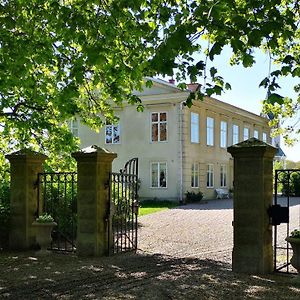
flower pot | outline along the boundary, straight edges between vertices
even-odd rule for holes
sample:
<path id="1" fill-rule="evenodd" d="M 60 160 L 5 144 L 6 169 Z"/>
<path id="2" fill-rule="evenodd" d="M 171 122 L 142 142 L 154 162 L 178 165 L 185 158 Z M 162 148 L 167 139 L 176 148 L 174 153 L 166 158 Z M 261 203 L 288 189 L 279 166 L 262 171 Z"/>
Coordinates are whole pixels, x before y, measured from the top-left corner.
<path id="1" fill-rule="evenodd" d="M 58 224 L 54 222 L 44 223 L 36 222 L 36 221 L 32 224 L 36 231 L 36 240 L 39 245 L 40 246 L 42 251 L 46 251 L 47 249 L 50 245 L 52 240 L 51 233 L 53 229 L 53 228 Z"/>
<path id="2" fill-rule="evenodd" d="M 300 273 L 300 238 L 296 238 L 288 237 L 287 236 L 286 241 L 290 243 L 293 251 L 293 255 L 290 262 L 291 262 L 291 264 L 298 272 L 299 275 Z"/>

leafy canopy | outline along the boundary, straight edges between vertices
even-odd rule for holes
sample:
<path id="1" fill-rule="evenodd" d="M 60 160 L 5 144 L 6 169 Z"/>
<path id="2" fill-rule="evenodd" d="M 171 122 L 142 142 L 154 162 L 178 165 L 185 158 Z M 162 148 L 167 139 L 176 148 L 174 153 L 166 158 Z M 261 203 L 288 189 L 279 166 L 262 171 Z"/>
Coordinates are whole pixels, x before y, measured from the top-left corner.
<path id="1" fill-rule="evenodd" d="M 217 66 L 207 67 L 208 63 L 221 54 L 224 47 L 229 46 L 233 53 L 231 63 L 250 67 L 255 63 L 254 50 L 259 48 L 264 50 L 277 67 L 267 78 L 262 78 L 261 86 L 267 89 L 269 97 L 265 101 L 266 112 L 273 111 L 273 125 L 277 126 L 282 118 L 290 117 L 297 111 L 299 98 L 293 101 L 279 94 L 278 78 L 285 76 L 300 77 L 299 24 L 299 3 L 295 0 L 193 0 L 186 1 L 174 0 L 106 0 L 101 1 L 85 0 L 9 0 L 0 0 L 0 127 L 2 151 L 25 146 L 51 153 L 71 152 L 76 146 L 76 141 L 68 130 L 67 121 L 77 116 L 86 124 L 96 130 L 103 125 L 104 119 L 114 120 L 113 107 L 126 102 L 137 105 L 137 110 L 142 110 L 140 99 L 132 94 L 132 90 L 142 90 L 144 76 L 166 75 L 175 77 L 183 89 L 186 81 L 196 82 L 200 76 L 205 79 L 201 95 L 219 94 L 225 89 L 230 89 L 230 85 L 218 73 Z M 196 95 L 191 94 L 187 104 L 191 104 Z M 300 85 L 296 85 L 295 90 L 299 95 Z M 145 83 L 151 86 L 151 82 Z"/>

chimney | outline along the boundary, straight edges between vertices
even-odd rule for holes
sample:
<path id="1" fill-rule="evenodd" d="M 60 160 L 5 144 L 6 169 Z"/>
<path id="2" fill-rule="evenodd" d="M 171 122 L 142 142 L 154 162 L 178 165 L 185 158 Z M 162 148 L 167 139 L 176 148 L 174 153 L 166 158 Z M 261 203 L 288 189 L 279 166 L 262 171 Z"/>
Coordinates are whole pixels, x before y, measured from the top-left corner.
<path id="1" fill-rule="evenodd" d="M 169 83 L 174 85 L 175 83 L 175 79 L 173 79 L 173 76 L 170 80 L 169 78 Z"/>

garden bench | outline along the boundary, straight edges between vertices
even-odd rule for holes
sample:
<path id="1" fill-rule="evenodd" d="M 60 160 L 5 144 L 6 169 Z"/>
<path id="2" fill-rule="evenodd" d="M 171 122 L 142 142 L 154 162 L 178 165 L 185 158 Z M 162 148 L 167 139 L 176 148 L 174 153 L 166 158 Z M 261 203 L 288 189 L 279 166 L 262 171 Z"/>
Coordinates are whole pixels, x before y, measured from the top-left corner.
<path id="1" fill-rule="evenodd" d="M 220 189 L 216 189 L 217 199 L 221 199 L 225 198 L 229 199 L 230 198 L 230 194 L 228 189 L 222 188 L 218 188 Z"/>

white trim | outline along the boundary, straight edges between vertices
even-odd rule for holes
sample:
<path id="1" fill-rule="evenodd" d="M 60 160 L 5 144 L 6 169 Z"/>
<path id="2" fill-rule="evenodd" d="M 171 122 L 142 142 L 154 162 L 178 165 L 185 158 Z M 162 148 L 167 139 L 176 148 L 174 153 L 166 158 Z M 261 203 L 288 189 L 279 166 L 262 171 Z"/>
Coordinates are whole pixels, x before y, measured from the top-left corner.
<path id="1" fill-rule="evenodd" d="M 105 144 L 108 145 L 117 145 L 121 144 L 121 130 L 120 121 L 116 124 L 106 124 L 104 127 L 104 134 Z M 111 126 L 112 128 L 112 142 L 110 143 L 108 143 L 106 138 L 107 136 L 106 130 L 108 126 Z M 113 132 L 114 128 L 118 128 L 119 136 L 119 140 L 118 142 L 114 142 L 114 136 Z"/>
<path id="2" fill-rule="evenodd" d="M 214 129 L 215 131 L 215 119 L 213 117 L 207 116 L 206 119 L 206 145 L 209 146 L 214 146 L 215 142 Z M 209 120 L 212 120 L 212 127 L 208 127 L 209 124 L 208 123 Z M 211 141 L 212 139 L 212 143 L 210 143 Z M 210 136 L 211 135 L 213 136 Z"/>
<path id="3" fill-rule="evenodd" d="M 150 113 L 150 118 L 149 116 L 150 122 L 150 143 L 167 143 L 168 141 L 168 122 L 169 116 L 167 111 L 153 111 L 151 112 Z M 160 123 L 159 118 L 160 120 L 160 114 L 162 114 L 165 113 L 166 115 L 166 122 L 165 120 L 166 128 L 166 140 L 164 141 L 160 141 Z M 157 122 L 158 126 L 158 139 L 157 141 L 153 141 L 152 138 L 152 114 L 158 114 L 158 120 Z M 156 123 L 155 121 L 154 123 Z"/>
<path id="4" fill-rule="evenodd" d="M 191 181 L 190 184 L 191 188 L 199 188 L 200 186 L 200 163 L 196 161 L 191 164 L 191 178 L 190 176 Z M 193 186 L 192 183 L 193 181 L 195 184 L 195 178 L 197 178 L 196 186 Z M 197 166 L 197 170 L 196 171 L 195 166 Z M 194 175 L 197 174 L 197 177 Z M 193 174 L 193 170 L 194 168 L 194 172 Z"/>
<path id="5" fill-rule="evenodd" d="M 151 162 L 150 163 L 150 189 L 167 189 L 168 187 L 168 166 L 167 161 L 153 161 Z M 159 186 L 159 182 L 160 178 L 159 179 L 160 168 L 160 164 L 165 164 L 166 168 L 165 169 L 165 179 L 166 185 L 165 187 Z M 156 164 L 158 165 L 158 183 L 157 181 L 158 186 L 152 186 L 152 165 L 153 165 Z"/>
<path id="6" fill-rule="evenodd" d="M 236 124 L 232 124 L 232 145 L 239 143 L 240 139 L 239 138 L 240 130 L 240 126 Z M 236 135 L 234 129 L 237 128 L 237 133 Z M 237 137 L 237 142 L 235 141 L 235 137 Z"/>
<path id="7" fill-rule="evenodd" d="M 223 120 L 221 120 L 220 123 L 220 147 L 222 148 L 226 148 L 228 143 L 228 122 Z M 222 140 L 224 139 L 222 139 L 224 132 L 224 130 L 222 130 L 222 124 L 225 124 L 225 145 L 222 145 Z"/>
<path id="8" fill-rule="evenodd" d="M 215 164 L 209 163 L 205 166 L 207 166 L 206 171 L 206 184 L 206 188 L 214 188 L 214 165 Z M 208 173 L 212 173 L 212 185 L 207 186 L 209 185 L 207 185 L 208 184 L 208 180 L 207 179 L 208 179 L 207 175 L 208 177 Z M 208 172 L 210 171 L 209 169 L 210 165 L 212 168 L 212 172 Z"/>
<path id="9" fill-rule="evenodd" d="M 194 112 L 190 112 L 190 142 L 193 144 L 199 144 L 200 142 L 200 117 L 199 113 Z M 197 141 L 194 141 L 192 140 L 193 136 L 193 129 L 197 131 L 196 133 L 197 137 Z M 192 115 L 198 116 L 197 117 L 197 122 L 192 122 Z"/>
<path id="10" fill-rule="evenodd" d="M 227 186 L 227 165 L 225 164 L 221 164 L 220 167 L 220 187 L 222 188 L 226 188 Z M 225 175 L 225 185 L 222 185 L 222 174 L 226 174 Z M 223 173 L 221 171 L 223 167 L 223 171 L 224 170 L 226 171 Z M 223 176 L 223 180 L 224 182 L 224 178 Z"/>

